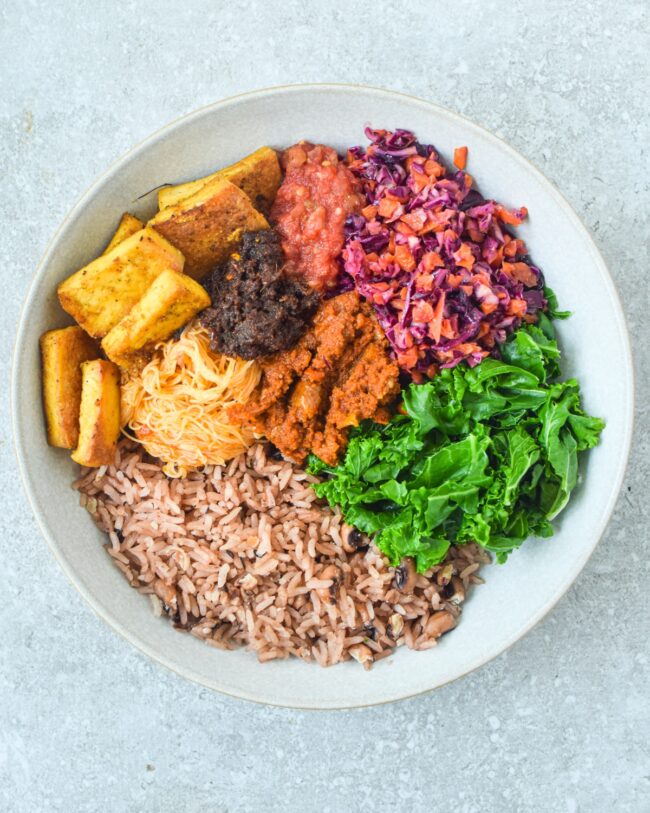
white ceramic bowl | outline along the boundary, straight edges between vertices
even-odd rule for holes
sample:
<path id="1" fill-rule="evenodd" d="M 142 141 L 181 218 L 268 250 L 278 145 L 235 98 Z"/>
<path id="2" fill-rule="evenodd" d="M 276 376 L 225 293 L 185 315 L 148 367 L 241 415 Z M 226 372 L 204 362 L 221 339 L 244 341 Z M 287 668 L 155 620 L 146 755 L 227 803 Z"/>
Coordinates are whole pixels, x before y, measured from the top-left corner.
<path id="1" fill-rule="evenodd" d="M 306 708 L 334 708 L 377 704 L 423 693 L 465 674 L 492 659 L 517 640 L 548 612 L 578 575 L 601 536 L 613 508 L 624 474 L 632 428 L 633 390 L 631 357 L 623 314 L 612 280 L 589 234 L 559 192 L 535 168 L 502 141 L 466 119 L 427 102 L 396 93 L 353 86 L 310 85 L 257 91 L 211 105 L 170 124 L 130 151 L 102 176 L 74 207 L 48 247 L 30 289 L 19 326 L 13 372 L 13 414 L 18 459 L 25 486 L 39 524 L 62 568 L 93 609 L 109 624 L 142 651 L 183 676 L 230 695 L 273 704 Z M 527 205 L 531 217 L 519 231 L 564 306 L 575 314 L 559 328 L 566 374 L 580 377 L 587 410 L 608 420 L 601 444 L 582 461 L 582 481 L 551 540 L 530 540 L 502 567 L 494 565 L 486 569 L 487 584 L 475 590 L 463 613 L 462 623 L 433 650 L 417 653 L 402 649 L 367 672 L 350 662 L 327 670 L 295 660 L 260 665 L 250 652 L 221 652 L 177 631 L 152 614 L 150 603 L 127 585 L 102 548 L 103 539 L 70 487 L 76 471 L 67 453 L 47 446 L 41 407 L 38 340 L 43 331 L 69 322 L 57 304 L 56 284 L 99 254 L 125 209 L 145 218 L 155 210 L 155 194 L 144 194 L 163 183 L 193 179 L 236 160 L 264 144 L 282 147 L 304 138 L 341 148 L 363 142 L 365 126 L 413 129 L 421 140 L 433 142 L 448 160 L 457 145 L 469 146 L 469 168 L 482 192 L 511 206 Z"/>

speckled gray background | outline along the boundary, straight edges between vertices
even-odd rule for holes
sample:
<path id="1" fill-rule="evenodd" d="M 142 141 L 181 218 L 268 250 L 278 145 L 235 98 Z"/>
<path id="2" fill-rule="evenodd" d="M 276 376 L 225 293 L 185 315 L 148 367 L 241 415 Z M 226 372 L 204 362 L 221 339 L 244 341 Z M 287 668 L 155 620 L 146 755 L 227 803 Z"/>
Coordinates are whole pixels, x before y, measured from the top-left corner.
<path id="1" fill-rule="evenodd" d="M 128 148 L 164 123 L 203 104 L 256 87 L 303 81 L 351 81 L 409 91 L 467 115 L 508 140 L 556 182 L 592 230 L 620 289 L 637 353 L 638 401 L 636 437 L 626 483 L 610 528 L 582 576 L 553 613 L 519 644 L 482 670 L 429 696 L 387 707 L 346 713 L 306 713 L 260 707 L 221 697 L 179 679 L 149 661 L 95 618 L 60 573 L 36 527 L 15 476 L 6 399 L 2 400 L 3 577 L 0 604 L 0 809 L 8 811 L 452 811 L 650 811 L 649 600 L 648 531 L 650 502 L 648 273 L 650 18 L 648 0 L 428 2 L 297 2 L 59 2 L 6 1 L 0 4 L 0 254 L 2 262 L 1 362 L 6 371 L 21 300 L 39 257 L 62 217 L 99 172 Z"/>

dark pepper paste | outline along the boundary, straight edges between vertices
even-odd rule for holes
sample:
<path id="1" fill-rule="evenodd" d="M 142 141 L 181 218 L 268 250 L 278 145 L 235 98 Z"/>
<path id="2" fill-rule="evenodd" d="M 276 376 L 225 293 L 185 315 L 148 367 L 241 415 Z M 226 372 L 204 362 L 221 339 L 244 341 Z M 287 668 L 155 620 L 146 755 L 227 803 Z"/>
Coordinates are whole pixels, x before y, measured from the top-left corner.
<path id="1" fill-rule="evenodd" d="M 270 229 L 243 234 L 239 254 L 233 254 L 226 263 L 216 268 L 202 283 L 212 299 L 212 305 L 200 314 L 200 321 L 212 334 L 211 345 L 213 349 L 228 356 L 237 356 L 249 360 L 290 349 L 300 339 L 319 303 L 319 295 L 283 273 L 284 258 L 277 233 Z"/>

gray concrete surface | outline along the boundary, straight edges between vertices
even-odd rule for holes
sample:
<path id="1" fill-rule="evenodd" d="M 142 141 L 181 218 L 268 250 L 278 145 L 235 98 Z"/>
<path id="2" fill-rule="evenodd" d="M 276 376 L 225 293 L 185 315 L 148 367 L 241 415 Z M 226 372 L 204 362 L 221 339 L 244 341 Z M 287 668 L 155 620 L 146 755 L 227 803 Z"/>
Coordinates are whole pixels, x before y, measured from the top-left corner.
<path id="1" fill-rule="evenodd" d="M 8 382 L 10 352 L 21 300 L 39 257 L 61 218 L 99 172 L 133 144 L 178 115 L 223 97 L 260 86 L 305 81 L 353 81 L 408 91 L 462 112 L 507 139 L 557 183 L 591 228 L 620 289 L 636 351 L 638 407 L 635 441 L 625 486 L 606 536 L 575 586 L 552 614 L 512 650 L 478 672 L 429 696 L 387 707 L 348 713 L 306 713 L 258 707 L 209 693 L 155 666 L 104 626 L 75 594 L 45 547 L 16 479 L 6 398 L 2 399 L 3 578 L 0 605 L 0 809 L 4 811 L 467 811 L 650 811 L 650 753 L 648 564 L 650 347 L 648 277 L 650 12 L 647 0 L 428 2 L 243 2 L 41 2 L 6 0 L 0 6 L 0 247 L 2 260 L 1 361 Z"/>

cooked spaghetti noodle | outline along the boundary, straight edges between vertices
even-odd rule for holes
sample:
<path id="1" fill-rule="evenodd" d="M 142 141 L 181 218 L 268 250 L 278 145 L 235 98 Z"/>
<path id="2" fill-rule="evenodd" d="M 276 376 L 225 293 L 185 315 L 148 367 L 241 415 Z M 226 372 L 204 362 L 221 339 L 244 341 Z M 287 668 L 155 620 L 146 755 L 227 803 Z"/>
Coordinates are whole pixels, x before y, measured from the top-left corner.
<path id="1" fill-rule="evenodd" d="M 252 444 L 254 437 L 253 431 L 242 426 L 228 418 L 228 408 L 236 403 L 245 403 L 257 385 L 260 377 L 260 369 L 256 362 L 226 357 L 210 350 L 208 331 L 194 323 L 186 328 L 178 340 L 161 343 L 153 358 L 138 375 L 122 384 L 122 420 L 149 453 L 165 462 L 164 471 L 169 477 L 183 477 L 191 470 L 208 464 L 221 465 L 242 452 Z"/>

